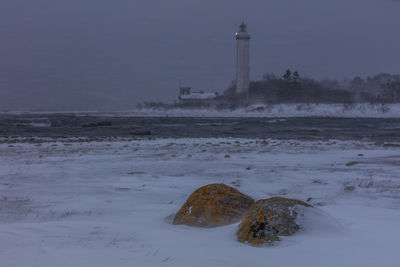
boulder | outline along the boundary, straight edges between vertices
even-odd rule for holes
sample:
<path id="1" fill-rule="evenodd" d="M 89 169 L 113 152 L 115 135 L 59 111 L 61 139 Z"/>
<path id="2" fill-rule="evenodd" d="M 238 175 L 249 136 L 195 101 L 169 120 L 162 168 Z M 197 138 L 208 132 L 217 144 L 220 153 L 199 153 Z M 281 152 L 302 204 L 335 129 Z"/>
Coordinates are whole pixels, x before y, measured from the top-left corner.
<path id="1" fill-rule="evenodd" d="M 255 201 L 250 197 L 241 193 L 236 189 L 223 184 L 211 184 L 202 187 L 193 192 L 175 216 L 172 224 L 182 224 L 199 227 L 213 227 L 231 224 L 240 221 L 242 217 L 246 214 L 249 208 Z"/>
<path id="2" fill-rule="evenodd" d="M 300 200 L 276 197 L 269 199 L 259 200 L 251 206 L 246 216 L 242 219 L 237 232 L 237 238 L 239 242 L 246 242 L 252 245 L 259 245 L 263 244 L 272 245 L 274 241 L 279 241 L 279 236 L 286 236 L 291 235 L 298 231 L 300 227 L 296 222 L 298 216 L 302 215 L 302 209 L 312 206 Z"/>

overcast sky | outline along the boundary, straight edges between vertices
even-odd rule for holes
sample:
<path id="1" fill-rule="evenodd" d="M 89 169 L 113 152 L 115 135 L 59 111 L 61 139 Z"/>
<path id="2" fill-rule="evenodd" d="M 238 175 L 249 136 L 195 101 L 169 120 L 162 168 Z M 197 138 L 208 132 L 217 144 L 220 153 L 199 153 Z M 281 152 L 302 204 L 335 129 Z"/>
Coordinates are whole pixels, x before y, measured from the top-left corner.
<path id="1" fill-rule="evenodd" d="M 170 102 L 177 98 L 179 81 L 197 90 L 212 91 L 224 91 L 235 78 L 235 45 L 234 34 L 242 20 L 246 21 L 251 38 L 251 80 L 261 79 L 263 73 L 270 72 L 281 74 L 288 68 L 295 69 L 304 75 L 317 78 L 331 78 L 342 79 L 346 77 L 374 75 L 381 72 L 400 73 L 400 0 L 180 0 L 0 0 L 0 110 L 124 110 L 134 108 L 138 102 L 162 100 Z"/>

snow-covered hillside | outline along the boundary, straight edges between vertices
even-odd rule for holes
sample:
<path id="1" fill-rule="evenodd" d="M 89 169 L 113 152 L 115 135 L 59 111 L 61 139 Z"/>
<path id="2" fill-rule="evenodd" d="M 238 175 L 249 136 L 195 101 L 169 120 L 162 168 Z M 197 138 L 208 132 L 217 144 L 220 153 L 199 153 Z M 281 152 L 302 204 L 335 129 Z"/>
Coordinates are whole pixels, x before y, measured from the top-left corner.
<path id="1" fill-rule="evenodd" d="M 274 104 L 266 105 L 262 104 L 256 105 L 252 105 L 246 108 L 232 110 L 198 109 L 172 109 L 168 110 L 160 109 L 143 109 L 130 112 L 121 112 L 121 114 L 126 115 L 127 113 L 133 116 L 180 116 L 178 117 L 187 116 L 220 117 L 306 117 L 311 116 L 334 117 L 343 117 L 348 118 L 353 117 L 366 118 L 364 117 L 400 118 L 400 104 L 376 104 L 358 103 L 356 104 Z"/>
<path id="2" fill-rule="evenodd" d="M 159 139 L 130 141 L 118 140 L 107 142 L 82 142 L 52 141 L 41 143 L 0 143 L 0 250 L 1 266 L 141 266 L 303 266 L 312 267 L 331 266 L 398 267 L 398 250 L 400 211 L 400 148 L 396 146 L 382 147 L 372 143 L 343 141 L 312 142 L 238 139 Z M 304 229 L 290 237 L 285 237 L 273 247 L 254 247 L 237 242 L 235 235 L 238 224 L 210 229 L 203 229 L 170 224 L 170 215 L 177 211 L 192 191 L 208 183 L 225 183 L 256 199 L 281 196 L 307 200 L 326 215 L 322 221 L 308 220 Z"/>

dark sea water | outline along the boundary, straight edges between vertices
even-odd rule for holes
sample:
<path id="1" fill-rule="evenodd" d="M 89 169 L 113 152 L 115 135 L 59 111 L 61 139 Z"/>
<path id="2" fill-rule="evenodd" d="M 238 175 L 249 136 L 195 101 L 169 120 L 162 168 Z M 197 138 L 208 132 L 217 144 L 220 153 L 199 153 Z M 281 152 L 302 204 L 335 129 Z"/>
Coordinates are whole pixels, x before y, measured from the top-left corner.
<path id="1" fill-rule="evenodd" d="M 368 140 L 382 143 L 389 142 L 400 142 L 400 119 L 396 118 L 333 118 L 321 117 L 269 118 L 223 118 L 183 117 L 136 117 L 66 114 L 30 114 L 16 115 L 0 114 L 0 137 L 61 137 L 65 138 L 80 137 L 90 138 L 115 137 L 158 138 L 181 138 L 185 137 L 192 138 L 205 137 L 264 138 L 310 140 L 327 140 L 331 139 L 346 140 Z"/>

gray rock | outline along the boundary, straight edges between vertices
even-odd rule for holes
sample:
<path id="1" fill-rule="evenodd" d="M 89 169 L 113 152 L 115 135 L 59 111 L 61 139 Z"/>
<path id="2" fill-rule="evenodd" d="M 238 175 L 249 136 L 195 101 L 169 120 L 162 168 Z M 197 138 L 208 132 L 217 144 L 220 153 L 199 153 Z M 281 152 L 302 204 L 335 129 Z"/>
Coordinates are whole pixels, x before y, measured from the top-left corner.
<path id="1" fill-rule="evenodd" d="M 247 242 L 253 245 L 267 244 L 271 244 L 275 241 L 279 241 L 279 236 L 286 236 L 291 235 L 298 231 L 300 228 L 296 221 L 298 216 L 302 214 L 301 210 L 306 207 L 310 207 L 312 206 L 300 200 L 276 197 L 268 199 L 260 200 L 253 204 L 245 217 L 241 222 L 237 234 L 238 242 Z"/>

